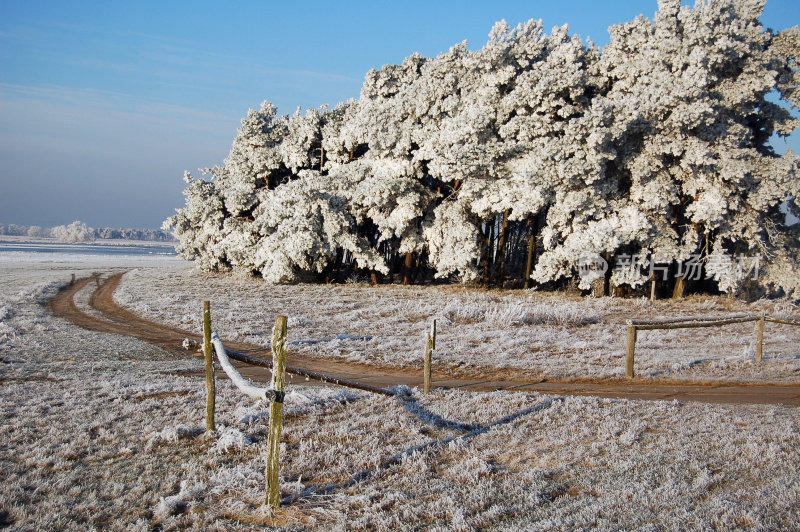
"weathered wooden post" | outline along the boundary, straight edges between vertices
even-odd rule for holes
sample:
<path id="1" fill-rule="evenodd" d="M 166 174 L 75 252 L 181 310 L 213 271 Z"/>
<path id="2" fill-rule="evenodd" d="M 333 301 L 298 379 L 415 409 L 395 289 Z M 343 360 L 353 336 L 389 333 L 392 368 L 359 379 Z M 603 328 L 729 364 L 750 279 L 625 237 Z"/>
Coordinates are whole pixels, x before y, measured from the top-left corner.
<path id="1" fill-rule="evenodd" d="M 431 387 L 432 371 L 431 366 L 433 353 L 435 349 L 436 335 L 436 321 L 434 318 L 431 329 L 427 336 L 426 348 L 424 362 L 424 393 L 426 394 L 430 393 Z"/>
<path id="2" fill-rule="evenodd" d="M 626 365 L 626 377 L 631 379 L 634 375 L 634 361 L 635 345 L 637 337 L 637 328 L 628 319 L 627 340 Z"/>
<path id="3" fill-rule="evenodd" d="M 211 329 L 210 306 L 209 301 L 205 301 L 203 305 L 203 326 L 204 338 L 203 349 L 205 360 L 206 381 L 207 393 L 207 401 L 206 424 L 207 431 L 215 432 L 215 381 L 213 361 L 213 347 L 211 343 Z"/>
<path id="4" fill-rule="evenodd" d="M 756 362 L 762 362 L 763 354 L 763 340 L 765 320 L 765 312 L 762 311 L 760 318 L 756 323 L 757 340 L 756 347 Z"/>
<path id="5" fill-rule="evenodd" d="M 285 348 L 287 336 L 287 317 L 278 315 L 273 331 L 272 349 L 273 353 L 272 398 L 270 413 L 270 426 L 268 440 L 269 455 L 268 455 L 266 476 L 267 484 L 266 505 L 274 507 L 280 507 L 279 476 L 279 455 L 283 416 L 283 406 L 285 382 L 286 353 Z"/>

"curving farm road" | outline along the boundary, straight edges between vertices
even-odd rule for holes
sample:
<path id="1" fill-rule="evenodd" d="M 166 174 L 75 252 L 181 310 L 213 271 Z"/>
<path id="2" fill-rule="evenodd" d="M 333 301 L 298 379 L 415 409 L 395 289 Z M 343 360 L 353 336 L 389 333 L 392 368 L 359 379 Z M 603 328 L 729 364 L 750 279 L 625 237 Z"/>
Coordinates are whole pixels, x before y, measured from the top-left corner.
<path id="1" fill-rule="evenodd" d="M 432 386 L 480 391 L 494 390 L 531 391 L 552 394 L 587 395 L 633 399 L 695 401 L 713 403 L 800 405 L 800 386 L 793 385 L 657 382 L 636 379 L 629 380 L 588 380 L 552 381 L 526 380 L 523 375 L 498 372 L 487 375 L 462 375 L 455 377 L 442 376 L 443 368 L 435 368 Z M 66 287 L 47 303 L 48 308 L 52 313 L 88 330 L 132 336 L 157 346 L 178 356 L 191 356 L 180 345 L 185 338 L 199 339 L 197 334 L 143 319 L 116 304 L 112 297 L 123 273 L 103 279 L 98 275 L 80 280 Z M 373 366 L 305 357 L 289 352 L 288 365 L 374 387 L 385 388 L 397 385 L 422 386 L 422 373 L 416 370 Z M 272 358 L 269 352 L 262 347 L 234 342 L 226 342 L 226 346 L 233 350 L 264 359 Z M 97 312 L 84 312 L 75 304 L 74 296 L 91 282 L 95 285 L 88 304 Z M 268 381 L 271 370 L 260 367 L 237 363 L 241 372 L 253 380 Z"/>

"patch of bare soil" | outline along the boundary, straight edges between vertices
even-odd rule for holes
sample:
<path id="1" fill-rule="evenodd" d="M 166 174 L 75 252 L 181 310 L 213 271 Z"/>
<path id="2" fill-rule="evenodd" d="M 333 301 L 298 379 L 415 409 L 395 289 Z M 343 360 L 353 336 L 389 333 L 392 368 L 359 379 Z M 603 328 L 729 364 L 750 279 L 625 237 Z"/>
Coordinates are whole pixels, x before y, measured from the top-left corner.
<path id="1" fill-rule="evenodd" d="M 672 400 L 743 404 L 779 404 L 800 406 L 800 386 L 761 384 L 728 384 L 717 382 L 677 382 L 661 381 L 655 383 L 641 379 L 589 379 L 545 380 L 533 378 L 518 370 L 493 370 L 485 368 L 438 368 L 433 380 L 433 386 L 483 391 L 491 390 L 532 391 L 551 394 L 585 395 L 646 400 Z M 54 315 L 64 318 L 81 327 L 94 331 L 132 336 L 157 346 L 178 356 L 193 356 L 192 352 L 183 350 L 181 343 L 186 338 L 198 340 L 197 334 L 145 320 L 116 304 L 112 297 L 123 274 L 119 273 L 104 280 L 98 275 L 80 280 L 66 287 L 48 302 L 48 308 Z M 302 356 L 289 352 L 289 364 L 294 367 L 376 387 L 389 387 L 399 385 L 422 386 L 422 372 L 402 369 L 319 359 Z M 103 316 L 97 317 L 82 311 L 74 302 L 74 295 L 90 283 L 96 284 L 88 304 Z M 269 351 L 257 346 L 236 342 L 225 342 L 230 349 L 261 358 L 271 358 Z M 271 374 L 269 369 L 236 363 L 244 375 L 255 380 L 267 381 Z"/>

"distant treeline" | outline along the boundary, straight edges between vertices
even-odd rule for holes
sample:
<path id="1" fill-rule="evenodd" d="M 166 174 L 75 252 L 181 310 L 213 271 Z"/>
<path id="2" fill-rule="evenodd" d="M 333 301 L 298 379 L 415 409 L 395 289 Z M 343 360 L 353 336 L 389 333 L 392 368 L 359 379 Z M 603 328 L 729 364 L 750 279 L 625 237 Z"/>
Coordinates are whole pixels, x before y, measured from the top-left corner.
<path id="1" fill-rule="evenodd" d="M 85 242 L 95 240 L 133 240 L 165 242 L 175 240 L 170 232 L 154 229 L 116 228 L 91 228 L 85 222 L 76 221 L 70 224 L 50 228 L 38 226 L 29 226 L 14 224 L 0 224 L 0 235 L 19 236 L 26 236 L 34 238 L 53 238 L 62 242 Z"/>

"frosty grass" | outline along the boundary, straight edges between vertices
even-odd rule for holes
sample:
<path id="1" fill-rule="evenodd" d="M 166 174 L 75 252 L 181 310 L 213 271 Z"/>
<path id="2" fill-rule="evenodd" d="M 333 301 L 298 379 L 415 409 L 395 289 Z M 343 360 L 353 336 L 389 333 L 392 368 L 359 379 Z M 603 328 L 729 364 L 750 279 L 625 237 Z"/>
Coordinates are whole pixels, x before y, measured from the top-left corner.
<path id="1" fill-rule="evenodd" d="M 126 274 L 115 296 L 117 302 L 147 318 L 199 333 L 202 329 L 200 309 L 204 300 L 211 300 L 214 329 L 224 341 L 238 340 L 269 347 L 275 313 L 289 317 L 290 353 L 392 366 L 421 368 L 426 334 L 432 320 L 437 319 L 436 364 L 480 375 L 480 368 L 512 370 L 527 378 L 591 378 L 624 377 L 626 336 L 625 319 L 726 315 L 731 313 L 767 311 L 780 317 L 800 317 L 800 310 L 786 302 L 764 301 L 748 304 L 724 298 L 697 298 L 681 302 L 657 301 L 654 305 L 644 299 L 586 298 L 531 291 L 477 291 L 455 286 L 437 288 L 392 286 L 372 287 L 366 284 L 273 286 L 257 280 L 205 275 L 189 267 L 169 270 L 140 269 Z M 636 374 L 653 379 L 800 383 L 800 328 L 767 323 L 763 365 L 755 362 L 755 334 L 753 322 L 723 327 L 640 332 L 636 347 Z"/>
<path id="2" fill-rule="evenodd" d="M 238 394 L 226 379 L 218 381 L 218 433 L 204 434 L 204 383 L 202 378 L 180 376 L 180 371 L 201 369 L 201 359 L 175 357 L 135 339 L 86 331 L 48 315 L 40 305 L 75 273 L 112 272 L 124 265 L 111 258 L 25 258 L 0 256 L 0 525 L 22 530 L 58 529 L 147 530 L 152 527 L 236 530 L 271 524 L 281 529 L 531 529 L 791 529 L 800 526 L 800 489 L 797 408 L 560 397 L 521 393 L 438 391 L 428 397 L 404 387 L 392 398 L 335 388 L 293 386 L 286 397 L 281 473 L 284 507 L 271 516 L 263 506 L 268 407 Z M 253 281 L 203 277 L 178 261 L 140 259 L 139 269 L 125 276 L 118 299 L 149 318 L 197 329 L 198 301 L 212 299 L 217 330 L 225 337 L 265 343 L 274 311 L 290 315 L 290 351 L 399 365 L 417 365 L 420 348 L 409 344 L 407 333 L 423 342 L 425 328 L 433 316 L 440 320 L 439 357 L 443 364 L 522 368 L 545 375 L 618 375 L 621 359 L 619 320 L 627 316 L 706 314 L 742 310 L 743 304 L 714 299 L 681 304 L 569 299 L 559 295 L 484 293 L 455 289 L 298 286 L 271 288 Z M 752 325 L 696 334 L 684 332 L 642 334 L 641 369 L 656 380 L 662 376 L 796 382 L 796 336 L 769 325 L 764 369 L 753 366 Z M 683 335 L 697 346 L 693 351 L 674 345 Z"/>

